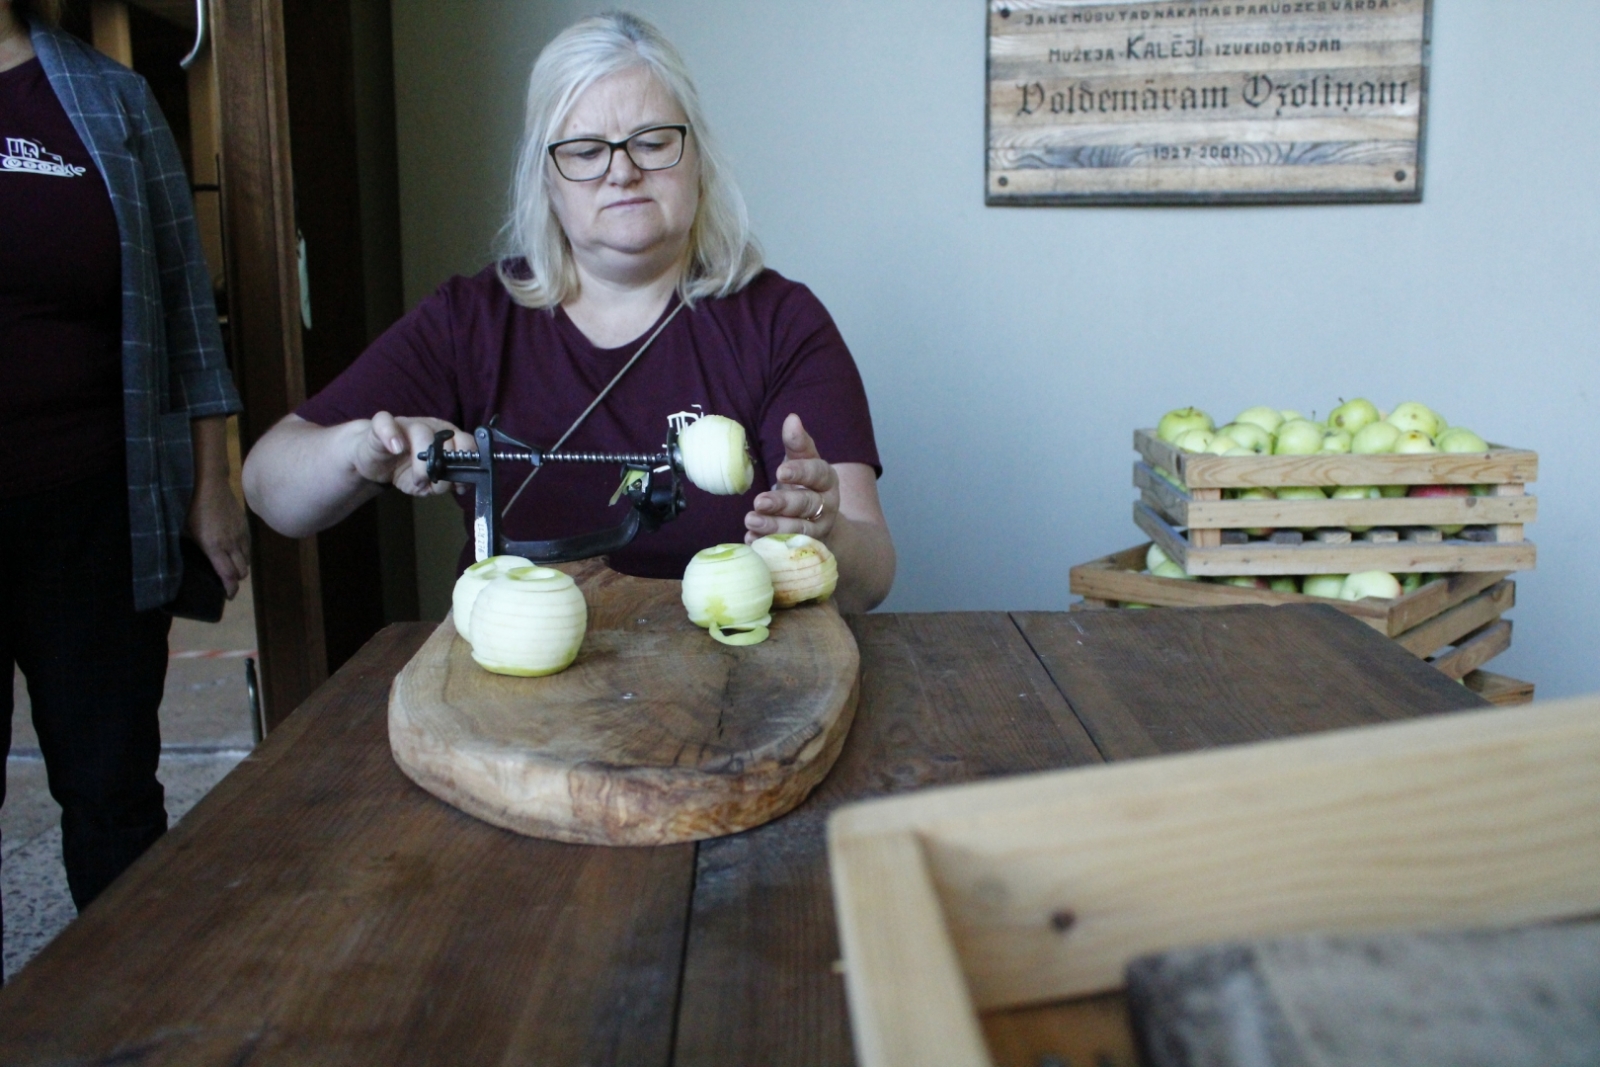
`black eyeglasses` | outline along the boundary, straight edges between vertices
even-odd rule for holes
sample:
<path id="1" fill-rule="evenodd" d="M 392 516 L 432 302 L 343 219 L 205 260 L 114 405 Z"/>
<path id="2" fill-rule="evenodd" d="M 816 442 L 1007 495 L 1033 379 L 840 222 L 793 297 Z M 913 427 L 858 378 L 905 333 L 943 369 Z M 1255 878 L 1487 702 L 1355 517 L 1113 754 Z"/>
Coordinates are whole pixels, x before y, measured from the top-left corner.
<path id="1" fill-rule="evenodd" d="M 679 124 L 653 127 L 636 132 L 622 141 L 612 142 L 595 138 L 575 138 L 550 144 L 547 149 L 560 175 L 569 181 L 580 182 L 597 180 L 609 172 L 615 151 L 622 150 L 635 167 L 642 171 L 657 171 L 671 168 L 681 161 L 689 126 Z"/>

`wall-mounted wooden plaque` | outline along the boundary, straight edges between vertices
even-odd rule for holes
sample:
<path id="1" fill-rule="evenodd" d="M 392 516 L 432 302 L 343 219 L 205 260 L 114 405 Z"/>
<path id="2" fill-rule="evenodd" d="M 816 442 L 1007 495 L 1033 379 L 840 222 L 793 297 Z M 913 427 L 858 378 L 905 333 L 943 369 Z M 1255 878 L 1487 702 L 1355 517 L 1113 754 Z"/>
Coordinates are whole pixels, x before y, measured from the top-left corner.
<path id="1" fill-rule="evenodd" d="M 1271 0 L 1253 3 L 1103 0 L 989 0 L 986 199 L 990 205 L 1141 203 L 1153 204 L 1336 201 L 1416 201 L 1421 199 L 1431 0 Z"/>

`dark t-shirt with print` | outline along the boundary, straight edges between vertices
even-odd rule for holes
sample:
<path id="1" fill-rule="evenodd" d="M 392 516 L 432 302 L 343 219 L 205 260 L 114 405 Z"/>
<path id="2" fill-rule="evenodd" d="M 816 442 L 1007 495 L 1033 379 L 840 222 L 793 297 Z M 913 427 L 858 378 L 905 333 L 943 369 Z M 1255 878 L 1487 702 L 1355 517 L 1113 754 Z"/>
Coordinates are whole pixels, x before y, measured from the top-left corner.
<path id="1" fill-rule="evenodd" d="M 119 232 L 106 185 L 35 58 L 0 74 L 0 495 L 19 495 L 122 468 L 124 461 L 121 359 L 121 268 Z"/>
<path id="2" fill-rule="evenodd" d="M 659 449 L 667 435 L 669 415 L 696 409 L 733 418 L 745 427 L 755 465 L 753 489 L 740 497 L 713 496 L 689 485 L 687 511 L 655 533 L 642 534 L 610 559 L 617 570 L 646 577 L 679 577 L 692 554 L 715 543 L 743 540 L 745 515 L 784 458 L 780 427 L 790 412 L 799 414 L 825 460 L 868 464 L 881 471 L 865 392 L 852 357 L 830 316 L 810 290 L 768 269 L 731 297 L 701 300 L 678 315 L 561 450 L 569 452 L 643 452 Z M 296 413 L 320 425 L 331 425 L 379 413 L 443 418 L 470 432 L 496 415 L 504 432 L 542 448 L 551 446 L 656 328 L 624 346 L 598 349 L 562 311 L 531 310 L 514 303 L 492 269 L 449 281 L 375 342 L 352 366 Z M 504 534 L 519 541 L 567 536 L 612 527 L 625 515 L 626 502 L 607 505 L 620 477 L 614 465 L 546 465 L 504 520 Z M 498 465 L 497 498 L 504 505 L 528 471 L 527 466 Z M 470 521 L 471 493 L 459 499 Z"/>

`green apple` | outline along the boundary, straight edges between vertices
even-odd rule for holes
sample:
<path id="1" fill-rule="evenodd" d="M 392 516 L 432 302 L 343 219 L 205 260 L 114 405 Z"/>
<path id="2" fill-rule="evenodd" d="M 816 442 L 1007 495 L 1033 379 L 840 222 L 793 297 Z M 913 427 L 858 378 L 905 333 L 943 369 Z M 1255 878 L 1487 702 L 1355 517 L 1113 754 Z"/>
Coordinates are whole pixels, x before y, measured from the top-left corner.
<path id="1" fill-rule="evenodd" d="M 1171 559 L 1158 544 L 1152 543 L 1148 548 L 1145 559 L 1146 569 L 1152 571 L 1163 562 L 1167 562 Z"/>
<path id="2" fill-rule="evenodd" d="M 1408 495 L 1410 487 L 1406 485 L 1385 485 L 1379 487 L 1379 493 L 1382 498 L 1402 498 Z"/>
<path id="3" fill-rule="evenodd" d="M 1330 413 L 1327 422 L 1329 428 L 1344 430 L 1354 435 L 1366 426 L 1380 420 L 1380 414 L 1375 405 L 1362 397 L 1347 402 L 1343 402 Z"/>
<path id="4" fill-rule="evenodd" d="M 1418 454 L 1437 453 L 1439 449 L 1430 436 L 1422 431 L 1414 430 L 1409 430 L 1402 433 L 1391 450 L 1396 454 Z"/>
<path id="5" fill-rule="evenodd" d="M 1354 431 L 1351 447 L 1351 452 L 1355 454 L 1384 454 L 1392 452 L 1401 435 L 1401 431 L 1389 423 L 1378 421 L 1365 423 L 1359 430 Z"/>
<path id="6" fill-rule="evenodd" d="M 1324 433 L 1320 426 L 1302 419 L 1284 423 L 1278 431 L 1273 449 L 1274 454 L 1291 455 L 1308 455 L 1318 453 L 1321 449 Z"/>
<path id="7" fill-rule="evenodd" d="M 1425 584 L 1425 576 L 1417 572 L 1411 572 L 1401 576 L 1401 585 L 1403 593 L 1410 593 L 1415 591 Z"/>
<path id="8" fill-rule="evenodd" d="M 1459 426 L 1449 428 L 1441 432 L 1436 441 L 1440 451 L 1448 453 L 1476 453 L 1489 451 L 1489 445 L 1483 438 L 1469 429 Z"/>
<path id="9" fill-rule="evenodd" d="M 1300 412 L 1292 409 L 1282 409 L 1279 413 L 1283 421 L 1291 421 L 1295 419 L 1303 419 L 1307 417 Z M 1309 421 L 1317 421 L 1313 419 Z"/>
<path id="10" fill-rule="evenodd" d="M 1330 429 L 1323 436 L 1320 452 L 1327 454 L 1344 454 L 1350 452 L 1353 439 L 1353 435 L 1348 431 L 1340 429 Z"/>
<path id="11" fill-rule="evenodd" d="M 1218 431 L 1233 439 L 1238 445 L 1258 454 L 1271 453 L 1273 444 L 1273 434 L 1254 423 L 1236 422 L 1229 424 Z"/>
<path id="12" fill-rule="evenodd" d="M 1418 431 L 1432 438 L 1440 432 L 1444 424 L 1439 415 L 1425 405 L 1415 402 L 1405 402 L 1398 405 L 1387 417 L 1386 421 L 1403 431 Z"/>
<path id="13" fill-rule="evenodd" d="M 1270 579 L 1269 588 L 1273 591 L 1283 593 L 1300 593 L 1300 587 L 1298 581 L 1292 576 L 1280 576 Z"/>
<path id="14" fill-rule="evenodd" d="M 1285 420 L 1283 415 L 1276 409 L 1264 406 L 1255 406 L 1242 412 L 1235 418 L 1234 423 L 1249 423 L 1258 426 L 1268 434 L 1275 434 L 1281 424 Z"/>
<path id="15" fill-rule="evenodd" d="M 1207 454 L 1224 455 L 1241 448 L 1240 444 L 1229 435 L 1219 432 L 1214 434 L 1211 441 L 1202 451 Z"/>
<path id="16" fill-rule="evenodd" d="M 1382 571 L 1368 571 L 1349 574 L 1343 581 L 1339 594 L 1340 599 L 1353 601 L 1369 597 L 1393 599 L 1402 595 L 1402 585 L 1392 574 Z"/>
<path id="17" fill-rule="evenodd" d="M 1158 439 L 1171 443 L 1176 443 L 1177 438 L 1187 431 L 1198 429 L 1210 431 L 1215 428 L 1214 420 L 1207 414 L 1196 406 L 1171 410 L 1161 418 L 1157 428 Z"/>
<path id="18" fill-rule="evenodd" d="M 1190 575 L 1174 561 L 1167 559 L 1151 569 L 1151 574 L 1161 577 L 1185 580 L 1197 580 L 1194 576 Z"/>
<path id="19" fill-rule="evenodd" d="M 1197 428 L 1186 431 L 1177 437 L 1173 444 L 1181 450 L 1199 453 L 1205 451 L 1215 437 L 1211 430 Z"/>

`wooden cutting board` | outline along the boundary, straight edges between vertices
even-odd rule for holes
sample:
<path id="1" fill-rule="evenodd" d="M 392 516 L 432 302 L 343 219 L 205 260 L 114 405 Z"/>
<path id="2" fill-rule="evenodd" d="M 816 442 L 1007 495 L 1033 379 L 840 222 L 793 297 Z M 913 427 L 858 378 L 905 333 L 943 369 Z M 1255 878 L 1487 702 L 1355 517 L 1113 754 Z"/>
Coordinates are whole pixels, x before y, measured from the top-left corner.
<path id="1" fill-rule="evenodd" d="M 570 568 L 589 603 L 589 626 L 578 660 L 565 671 L 543 678 L 509 678 L 478 668 L 448 617 L 394 680 L 389 700 L 389 734 L 394 757 L 406 775 L 437 797 L 485 821 L 528 835 L 584 844 L 652 846 L 728 834 L 762 824 L 796 806 L 832 767 L 848 732 L 858 700 L 859 654 L 850 630 L 831 603 L 775 612 L 769 639 L 751 647 L 725 647 L 688 621 L 677 581 L 637 579 L 591 564 Z"/>

